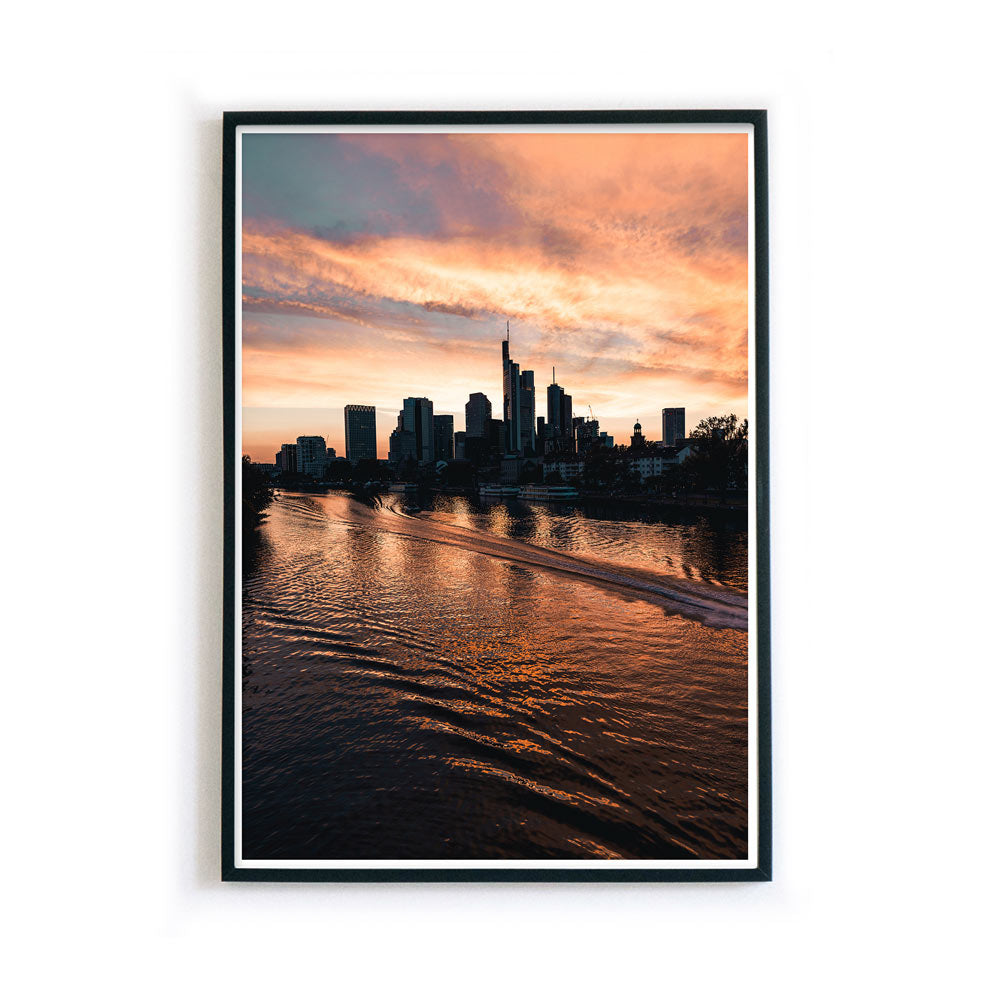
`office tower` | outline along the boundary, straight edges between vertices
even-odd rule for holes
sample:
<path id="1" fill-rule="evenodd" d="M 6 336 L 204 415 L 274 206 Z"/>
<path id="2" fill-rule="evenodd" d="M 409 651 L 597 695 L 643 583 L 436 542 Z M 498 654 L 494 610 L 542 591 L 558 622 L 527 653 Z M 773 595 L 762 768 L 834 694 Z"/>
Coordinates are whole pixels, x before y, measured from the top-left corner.
<path id="1" fill-rule="evenodd" d="M 325 438 L 318 436 L 299 436 L 296 441 L 297 455 L 297 470 L 299 474 L 310 476 L 317 479 L 322 478 L 325 473 L 326 463 L 326 443 Z"/>
<path id="2" fill-rule="evenodd" d="M 504 449 L 511 453 L 519 453 L 521 446 L 521 382 L 519 365 L 511 360 L 509 354 L 509 322 L 508 322 L 506 338 L 502 343 L 503 388 Z"/>
<path id="3" fill-rule="evenodd" d="M 497 452 L 503 452 L 505 445 L 505 439 L 506 425 L 505 421 L 497 419 L 492 419 L 487 422 L 486 431 L 486 439 L 490 448 Z"/>
<path id="4" fill-rule="evenodd" d="M 685 407 L 677 407 L 673 408 L 662 408 L 662 442 L 664 446 L 674 446 L 678 440 L 685 437 Z"/>
<path id="5" fill-rule="evenodd" d="M 327 463 L 334 461 L 337 457 L 336 453 L 336 449 L 331 447 L 327 447 Z"/>
<path id="6" fill-rule="evenodd" d="M 557 439 L 563 435 L 563 420 L 564 412 L 563 401 L 565 394 L 563 388 L 555 383 L 553 370 L 553 382 L 547 387 L 547 413 L 546 428 L 550 439 Z"/>
<path id="7" fill-rule="evenodd" d="M 539 415 L 536 419 L 536 448 L 540 453 L 542 450 L 542 446 L 546 436 L 546 425 L 544 416 Z"/>
<path id="8" fill-rule="evenodd" d="M 424 397 L 409 397 L 403 400 L 403 408 L 400 413 L 401 429 L 414 435 L 417 461 L 422 464 L 431 463 L 434 459 L 433 402 Z"/>
<path id="9" fill-rule="evenodd" d="M 563 413 L 562 416 L 562 436 L 572 442 L 573 432 L 572 396 L 564 393 L 562 400 Z"/>
<path id="10" fill-rule="evenodd" d="M 282 444 L 280 453 L 279 470 L 281 473 L 294 474 L 298 472 L 298 465 L 297 446 L 293 444 Z"/>
<path id="11" fill-rule="evenodd" d="M 417 453 L 416 438 L 414 433 L 406 430 L 400 425 L 395 430 L 391 432 L 389 442 L 389 452 L 388 459 L 391 464 L 397 466 L 408 459 L 418 460 Z"/>
<path id="12" fill-rule="evenodd" d="M 353 465 L 363 459 L 377 459 L 377 448 L 375 407 L 371 405 L 355 404 L 346 404 L 345 409 L 345 437 L 346 457 Z"/>
<path id="13" fill-rule="evenodd" d="M 451 461 L 454 456 L 453 450 L 454 420 L 453 415 L 433 415 L 434 461 Z"/>
<path id="14" fill-rule="evenodd" d="M 585 454 L 598 438 L 599 430 L 599 425 L 597 419 L 590 419 L 578 418 L 575 429 L 577 452 L 581 454 Z"/>
<path id="15" fill-rule="evenodd" d="M 280 451 L 275 454 L 275 467 L 279 474 L 282 470 L 282 463 L 281 459 L 283 454 Z"/>
<path id="16" fill-rule="evenodd" d="M 467 432 L 459 432 L 454 433 L 454 454 L 456 460 L 466 460 L 466 455 L 465 445 Z"/>
<path id="17" fill-rule="evenodd" d="M 535 434 L 535 398 L 534 375 L 533 371 L 527 370 L 520 373 L 520 450 L 522 454 L 528 450 L 534 451 L 536 447 Z"/>
<path id="18" fill-rule="evenodd" d="M 490 401 L 485 394 L 479 392 L 470 394 L 469 399 L 465 406 L 466 424 L 465 433 L 467 437 L 473 437 L 486 438 L 487 423 L 492 417 L 492 409 Z"/>

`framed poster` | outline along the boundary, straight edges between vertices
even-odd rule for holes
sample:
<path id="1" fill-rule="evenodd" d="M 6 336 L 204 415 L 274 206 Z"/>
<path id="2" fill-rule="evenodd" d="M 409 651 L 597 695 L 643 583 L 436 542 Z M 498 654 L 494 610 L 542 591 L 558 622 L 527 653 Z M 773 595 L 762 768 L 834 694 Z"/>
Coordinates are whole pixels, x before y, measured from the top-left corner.
<path id="1" fill-rule="evenodd" d="M 233 113 L 224 117 L 225 602 L 222 875 L 227 880 L 720 881 L 771 878 L 768 593 L 766 114 L 762 111 Z"/>

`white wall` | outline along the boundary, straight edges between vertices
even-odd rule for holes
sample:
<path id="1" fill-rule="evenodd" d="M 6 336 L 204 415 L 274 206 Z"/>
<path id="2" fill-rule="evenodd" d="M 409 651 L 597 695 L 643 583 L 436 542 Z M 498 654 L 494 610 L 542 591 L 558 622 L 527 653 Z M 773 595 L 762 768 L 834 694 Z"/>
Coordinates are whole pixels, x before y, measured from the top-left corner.
<path id="1" fill-rule="evenodd" d="M 744 3 L 690 4 L 387 4 L 194 4 L 98 3 L 19 7 L 5 22 L 3 195 L 6 467 L 15 471 L 3 493 L 8 618 L 4 681 L 6 971 L 17 996 L 780 996 L 984 996 L 995 937 L 996 762 L 996 537 L 990 440 L 995 432 L 998 234 L 995 33 L 986 5 Z M 220 519 L 219 204 L 220 113 L 223 109 L 765 107 L 770 111 L 773 298 L 775 883 L 758 885 L 390 887 L 222 885 L 217 882 Z M 26 473 L 22 443 L 40 438 L 65 442 L 59 468 Z M 926 455 L 950 455 L 932 474 Z"/>

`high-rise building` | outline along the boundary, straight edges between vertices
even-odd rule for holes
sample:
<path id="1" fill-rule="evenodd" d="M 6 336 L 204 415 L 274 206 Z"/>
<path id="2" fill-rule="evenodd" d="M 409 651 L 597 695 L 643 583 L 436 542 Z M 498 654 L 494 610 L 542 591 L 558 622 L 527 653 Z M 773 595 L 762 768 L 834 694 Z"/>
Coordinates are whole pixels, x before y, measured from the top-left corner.
<path id="1" fill-rule="evenodd" d="M 454 450 L 455 460 L 466 460 L 466 451 L 465 447 L 467 432 L 454 432 Z"/>
<path id="2" fill-rule="evenodd" d="M 507 452 L 517 454 L 521 448 L 521 382 L 519 365 L 510 359 L 509 350 L 509 323 L 508 321 L 507 336 L 502 343 L 504 448 Z"/>
<path id="3" fill-rule="evenodd" d="M 337 457 L 336 453 L 336 449 L 331 447 L 327 447 L 327 461 L 330 462 L 334 461 Z"/>
<path id="4" fill-rule="evenodd" d="M 297 445 L 293 444 L 282 444 L 278 464 L 280 473 L 291 474 L 297 473 L 298 469 Z"/>
<path id="5" fill-rule="evenodd" d="M 466 426 L 465 433 L 467 437 L 476 437 L 485 438 L 488 420 L 492 419 L 492 407 L 490 401 L 485 394 L 478 392 L 470 394 L 469 399 L 465 406 Z"/>
<path id="6" fill-rule="evenodd" d="M 677 407 L 673 408 L 662 408 L 662 442 L 664 446 L 674 446 L 677 440 L 685 437 L 685 407 Z"/>
<path id="7" fill-rule="evenodd" d="M 579 418 L 579 423 L 576 424 L 575 430 L 577 450 L 578 454 L 585 454 L 598 438 L 599 430 L 599 422 L 595 419 L 589 419 Z"/>
<path id="8" fill-rule="evenodd" d="M 451 461 L 454 457 L 453 441 L 454 435 L 454 419 L 452 415 L 433 415 L 434 461 Z"/>
<path id="9" fill-rule="evenodd" d="M 505 446 L 505 432 L 506 426 L 505 421 L 497 419 L 492 419 L 487 422 L 486 431 L 486 440 L 491 450 L 498 453 L 503 453 Z"/>
<path id="10" fill-rule="evenodd" d="M 397 466 L 408 459 L 418 460 L 417 455 L 416 438 L 413 432 L 405 430 L 401 425 L 390 434 L 388 461 L 393 465 Z"/>
<path id="11" fill-rule="evenodd" d="M 545 429 L 546 445 L 545 452 L 574 451 L 572 404 L 572 396 L 568 395 L 555 381 L 553 368 L 553 382 L 547 387 L 547 417 Z"/>
<path id="12" fill-rule="evenodd" d="M 562 435 L 563 419 L 563 398 L 565 394 L 563 388 L 554 382 L 554 371 L 553 374 L 553 382 L 547 387 L 547 408 L 546 427 L 549 437 L 557 438 Z"/>
<path id="13" fill-rule="evenodd" d="M 417 461 L 422 464 L 431 463 L 434 459 L 433 402 L 425 397 L 409 397 L 403 400 L 403 408 L 400 413 L 401 429 L 414 435 Z"/>
<path id="14" fill-rule="evenodd" d="M 534 375 L 533 371 L 527 370 L 520 373 L 520 450 L 522 454 L 529 450 L 534 451 L 536 447 L 535 436 L 535 398 Z"/>
<path id="15" fill-rule="evenodd" d="M 377 448 L 375 407 L 370 405 L 356 404 L 346 404 L 345 409 L 345 435 L 346 457 L 353 465 L 362 459 L 377 459 Z"/>
<path id="16" fill-rule="evenodd" d="M 326 469 L 326 443 L 325 438 L 318 436 L 299 436 L 296 441 L 297 455 L 297 473 L 318 479 L 322 478 Z"/>

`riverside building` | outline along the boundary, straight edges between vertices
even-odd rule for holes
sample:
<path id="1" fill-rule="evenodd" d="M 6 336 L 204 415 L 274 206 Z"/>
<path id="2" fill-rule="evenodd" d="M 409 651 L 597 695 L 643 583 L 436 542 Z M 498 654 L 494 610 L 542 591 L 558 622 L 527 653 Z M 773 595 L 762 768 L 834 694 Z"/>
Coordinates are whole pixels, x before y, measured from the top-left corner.
<path id="1" fill-rule="evenodd" d="M 434 461 L 434 431 L 433 402 L 425 397 L 409 397 L 403 400 L 403 407 L 399 415 L 399 429 L 413 434 L 417 463 L 428 464 Z"/>
<path id="2" fill-rule="evenodd" d="M 680 407 L 662 408 L 662 442 L 664 446 L 670 447 L 675 445 L 677 441 L 685 437 L 685 407 Z"/>
<path id="3" fill-rule="evenodd" d="M 347 460 L 354 464 L 363 459 L 377 459 L 377 449 L 375 407 L 371 405 L 349 404 L 345 406 L 345 439 Z"/>
<path id="4" fill-rule="evenodd" d="M 480 438 L 487 438 L 487 426 L 492 417 L 492 408 L 491 403 L 487 396 L 481 392 L 471 393 L 465 407 L 466 428 L 465 433 L 467 438 L 475 437 Z"/>
<path id="5" fill-rule="evenodd" d="M 325 438 L 318 436 L 299 436 L 296 441 L 297 457 L 297 473 L 320 479 L 325 475 L 327 459 L 327 451 Z"/>
<path id="6" fill-rule="evenodd" d="M 454 457 L 453 443 L 454 433 L 454 419 L 452 415 L 433 415 L 434 461 L 451 461 Z"/>

